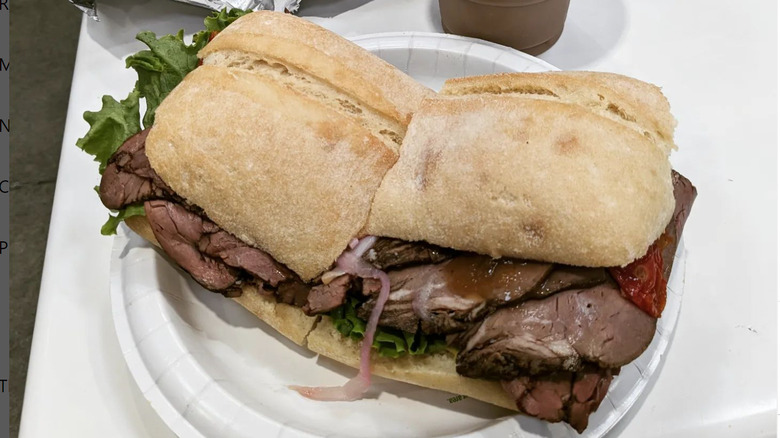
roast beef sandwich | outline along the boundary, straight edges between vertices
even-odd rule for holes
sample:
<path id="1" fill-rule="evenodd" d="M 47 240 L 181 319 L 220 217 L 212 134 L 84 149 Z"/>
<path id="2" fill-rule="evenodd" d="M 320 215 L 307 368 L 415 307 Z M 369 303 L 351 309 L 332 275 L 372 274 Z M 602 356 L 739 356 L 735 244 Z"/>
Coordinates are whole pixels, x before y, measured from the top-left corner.
<path id="1" fill-rule="evenodd" d="M 290 388 L 318 400 L 356 400 L 367 390 L 372 374 L 468 396 L 550 421 L 566 421 L 581 432 L 607 392 L 612 377 L 648 347 L 665 302 L 666 286 L 678 240 L 696 193 L 690 182 L 670 168 L 674 124 L 667 101 L 656 87 L 622 76 L 593 73 L 510 74 L 450 80 L 438 96 L 384 62 L 339 37 L 298 18 L 259 11 L 236 20 L 197 52 L 200 61 L 157 107 L 153 122 L 126 140 L 107 160 L 99 191 L 102 202 L 125 218 L 128 226 L 158 246 L 205 288 L 231 297 L 294 342 L 360 370 L 355 378 L 338 388 Z"/>

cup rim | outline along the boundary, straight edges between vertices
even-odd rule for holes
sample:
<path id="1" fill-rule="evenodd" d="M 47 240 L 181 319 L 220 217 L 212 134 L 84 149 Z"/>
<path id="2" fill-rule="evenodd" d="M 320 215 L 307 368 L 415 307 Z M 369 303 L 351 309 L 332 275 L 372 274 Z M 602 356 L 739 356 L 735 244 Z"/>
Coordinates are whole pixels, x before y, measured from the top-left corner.
<path id="1" fill-rule="evenodd" d="M 524 7 L 556 0 L 485 0 L 461 0 L 459 1 L 467 2 L 487 6 L 509 8 Z M 452 0 L 439 0 L 440 8 L 442 4 L 451 4 Z M 506 4 L 508 3 L 515 3 L 513 4 Z"/>

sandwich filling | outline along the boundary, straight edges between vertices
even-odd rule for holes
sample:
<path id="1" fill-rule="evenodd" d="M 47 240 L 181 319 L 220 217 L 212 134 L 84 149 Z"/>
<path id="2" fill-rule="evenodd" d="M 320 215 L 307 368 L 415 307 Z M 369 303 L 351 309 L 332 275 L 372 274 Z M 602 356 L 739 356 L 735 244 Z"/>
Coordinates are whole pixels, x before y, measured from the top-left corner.
<path id="1" fill-rule="evenodd" d="M 697 190 L 676 171 L 673 175 L 676 210 L 664 234 L 643 258 L 624 268 L 586 268 L 505 258 L 498 259 L 418 242 L 369 237 L 352 243 L 329 271 L 308 283 L 261 249 L 252 247 L 214 224 L 200 209 L 174 193 L 150 166 L 144 150 L 147 129 L 128 139 L 109 160 L 100 185 L 101 201 L 112 210 L 141 205 L 163 250 L 205 288 L 229 296 L 240 295 L 244 284 L 254 284 L 260 293 L 298 307 L 310 315 L 329 315 L 343 335 L 360 338 L 384 355 L 421 354 L 448 349 L 456 353 L 457 372 L 468 377 L 499 380 L 522 412 L 549 421 L 566 421 L 581 432 L 587 425 L 587 416 L 597 408 L 619 368 L 637 358 L 651 342 L 664 299 L 659 297 L 669 276 L 677 243 Z M 303 392 L 324 399 L 357 399 L 369 385 L 368 351 L 365 347 L 360 374 L 341 389 L 299 389 Z"/>

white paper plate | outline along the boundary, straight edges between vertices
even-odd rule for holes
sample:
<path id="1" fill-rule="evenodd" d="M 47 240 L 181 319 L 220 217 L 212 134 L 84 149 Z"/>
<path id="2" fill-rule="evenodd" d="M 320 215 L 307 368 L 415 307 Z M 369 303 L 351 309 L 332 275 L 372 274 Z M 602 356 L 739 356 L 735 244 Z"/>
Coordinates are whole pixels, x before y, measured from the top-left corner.
<path id="1" fill-rule="evenodd" d="M 111 269 L 111 302 L 117 335 L 127 364 L 142 392 L 169 427 L 180 437 L 299 437 L 316 436 L 365 437 L 422 437 L 445 436 L 486 437 L 600 437 L 613 427 L 637 399 L 659 364 L 676 324 L 682 298 L 684 263 L 682 244 L 670 281 L 668 303 L 652 344 L 639 359 L 623 368 L 599 409 L 590 418 L 590 427 L 580 436 L 565 424 L 549 424 L 469 399 L 451 403 L 452 395 L 375 377 L 369 398 L 352 403 L 324 403 L 307 400 L 287 388 L 287 384 L 319 385 L 338 385 L 354 375 L 354 370 L 320 357 L 286 340 L 233 301 L 205 290 L 154 248 L 122 225 L 114 242 Z M 547 71 L 555 68 L 535 58 L 505 47 L 472 39 L 439 34 L 397 33 L 362 36 L 353 40 L 436 90 L 449 77 L 511 71 Z"/>

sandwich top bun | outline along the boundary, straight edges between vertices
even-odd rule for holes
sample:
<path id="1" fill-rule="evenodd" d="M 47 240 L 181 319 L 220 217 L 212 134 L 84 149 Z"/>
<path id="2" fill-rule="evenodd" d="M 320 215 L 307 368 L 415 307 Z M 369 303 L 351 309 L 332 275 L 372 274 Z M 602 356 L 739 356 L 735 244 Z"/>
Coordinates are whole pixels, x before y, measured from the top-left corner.
<path id="1" fill-rule="evenodd" d="M 146 152 L 153 168 L 176 193 L 203 209 L 211 220 L 246 242 L 264 250 L 308 281 L 327 269 L 365 225 L 372 197 L 384 174 L 394 163 L 411 114 L 419 103 L 433 92 L 354 44 L 305 20 L 278 13 L 258 12 L 242 17 L 222 32 L 200 52 L 205 64 L 192 72 L 167 97 L 156 111 L 156 119 L 146 141 Z"/>
<path id="2" fill-rule="evenodd" d="M 667 102 L 657 87 L 620 75 L 593 73 L 506 74 L 449 80 L 438 96 L 388 64 L 341 37 L 307 21 L 284 14 L 257 11 L 234 22 L 199 53 L 205 64 L 191 73 L 160 105 L 145 148 L 153 168 L 179 195 L 202 208 L 212 221 L 246 242 L 264 250 L 308 281 L 329 268 L 353 237 L 366 234 L 425 241 L 442 246 L 487 254 L 583 266 L 623 266 L 643 255 L 669 222 L 674 206 L 669 155 L 673 147 L 674 122 Z"/>
<path id="3" fill-rule="evenodd" d="M 388 140 L 397 151 L 408 124 L 421 99 L 434 93 L 386 62 L 340 36 L 308 21 L 291 15 L 265 11 L 258 11 L 242 17 L 217 35 L 199 54 L 204 63 L 237 69 L 244 69 L 270 76 L 292 87 L 304 90 L 321 101 L 359 115 L 370 126 L 377 137 Z"/>
<path id="4" fill-rule="evenodd" d="M 527 82 L 524 74 L 498 76 L 494 85 L 486 78 L 456 80 L 445 85 L 444 95 L 426 100 L 415 115 L 403 143 L 400 159 L 384 178 L 376 194 L 366 232 L 408 240 L 424 240 L 437 245 L 486 254 L 593 267 L 625 265 L 644 255 L 668 223 L 674 208 L 669 153 L 671 146 L 660 137 L 671 139 L 670 119 L 650 117 L 642 124 L 626 110 L 638 101 L 618 77 L 611 95 L 600 88 L 604 79 L 594 79 L 594 75 L 533 75 Z M 634 122 L 595 107 L 585 98 L 593 93 L 611 97 L 620 111 Z M 653 101 L 662 115 L 662 106 L 647 86 L 636 94 Z M 644 135 L 654 125 L 662 134 Z"/>

